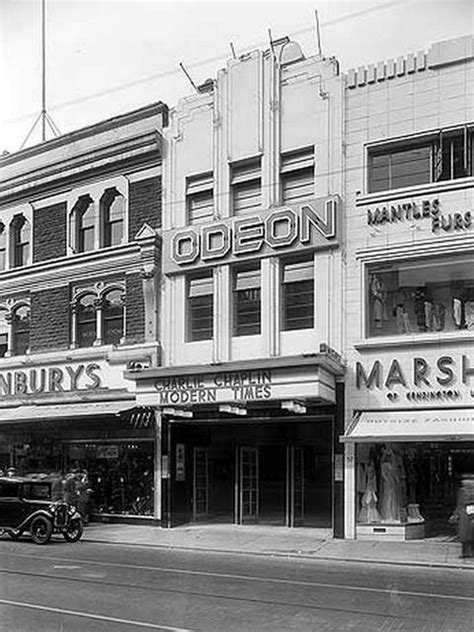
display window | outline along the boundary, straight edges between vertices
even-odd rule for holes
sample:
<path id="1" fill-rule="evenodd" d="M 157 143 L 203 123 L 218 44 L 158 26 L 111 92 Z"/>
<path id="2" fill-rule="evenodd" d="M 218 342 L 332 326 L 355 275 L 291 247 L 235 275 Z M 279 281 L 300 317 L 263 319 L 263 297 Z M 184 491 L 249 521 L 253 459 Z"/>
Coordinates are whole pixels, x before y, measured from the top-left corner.
<path id="1" fill-rule="evenodd" d="M 137 516 L 153 516 L 153 487 L 154 477 L 153 454 L 153 441 L 112 443 L 75 443 L 67 445 L 67 471 L 73 471 L 78 470 L 87 472 L 91 490 L 90 499 L 92 515 L 107 514 Z"/>
<path id="2" fill-rule="evenodd" d="M 474 259 L 471 257 L 446 261 L 420 260 L 408 262 L 398 262 L 378 267 L 369 267 L 366 282 L 368 309 L 367 335 L 371 337 L 385 335 L 401 335 L 433 332 L 474 331 Z"/>
<path id="3" fill-rule="evenodd" d="M 356 488 L 356 519 L 358 525 L 403 525 L 421 523 L 425 524 L 425 536 L 454 536 L 456 531 L 450 519 L 456 505 L 456 499 L 461 477 L 464 473 L 474 471 L 474 446 L 466 444 L 416 443 L 374 443 L 357 445 Z"/>

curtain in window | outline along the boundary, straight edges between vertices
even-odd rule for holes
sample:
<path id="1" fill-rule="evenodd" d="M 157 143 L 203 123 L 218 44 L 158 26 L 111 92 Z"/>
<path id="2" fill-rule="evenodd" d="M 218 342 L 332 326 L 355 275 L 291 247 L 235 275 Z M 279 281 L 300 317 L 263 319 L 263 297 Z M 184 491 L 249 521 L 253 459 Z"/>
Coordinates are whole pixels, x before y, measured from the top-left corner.
<path id="1" fill-rule="evenodd" d="M 105 294 L 102 308 L 103 330 L 103 338 L 105 344 L 119 345 L 123 336 L 124 322 L 124 291 L 119 289 L 114 289 Z"/>
<path id="2" fill-rule="evenodd" d="M 23 355 L 29 350 L 30 344 L 30 307 L 24 304 L 16 309 L 13 314 L 12 325 L 13 347 L 13 353 L 16 355 Z"/>

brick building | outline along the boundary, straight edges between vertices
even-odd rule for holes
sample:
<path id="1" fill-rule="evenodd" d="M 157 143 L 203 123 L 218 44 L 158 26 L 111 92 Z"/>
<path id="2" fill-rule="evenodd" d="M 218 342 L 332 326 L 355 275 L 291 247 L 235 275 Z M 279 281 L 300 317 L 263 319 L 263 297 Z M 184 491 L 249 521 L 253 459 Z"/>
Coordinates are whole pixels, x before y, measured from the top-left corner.
<path id="1" fill-rule="evenodd" d="M 345 492 L 345 537 L 398 539 L 455 534 L 448 520 L 454 508 L 461 474 L 474 471 L 474 379 L 474 238 L 473 229 L 474 39 L 470 36 L 435 44 L 427 51 L 348 72 L 346 95 L 346 218 L 348 235 L 346 288 L 347 334 Z"/>
<path id="2" fill-rule="evenodd" d="M 158 305 L 160 268 L 161 186 L 162 130 L 167 123 L 167 107 L 158 103 L 88 127 L 0 159 L 0 467 L 13 466 L 21 473 L 64 471 L 74 468 L 87 469 L 94 492 L 94 511 L 103 514 L 153 514 L 152 491 L 154 464 L 154 428 L 133 428 L 133 417 L 123 412 L 134 408 L 132 384 L 123 378 L 124 370 L 132 364 L 156 365 L 160 362 Z"/>

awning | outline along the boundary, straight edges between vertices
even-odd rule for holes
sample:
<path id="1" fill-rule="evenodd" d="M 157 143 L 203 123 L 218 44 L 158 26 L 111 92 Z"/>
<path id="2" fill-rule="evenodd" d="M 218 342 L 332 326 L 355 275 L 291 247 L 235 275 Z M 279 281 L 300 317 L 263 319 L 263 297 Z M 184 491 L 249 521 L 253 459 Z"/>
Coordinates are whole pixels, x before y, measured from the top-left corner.
<path id="1" fill-rule="evenodd" d="M 116 401 L 88 402 L 69 404 L 39 405 L 26 405 L 8 408 L 0 408 L 0 424 L 25 421 L 39 421 L 72 418 L 84 418 L 97 416 L 116 415 L 125 410 L 134 406 L 134 400 L 118 400 Z"/>
<path id="2" fill-rule="evenodd" d="M 432 410 L 378 411 L 359 412 L 355 415 L 344 436 L 339 439 L 343 442 L 403 442 L 444 441 L 466 441 L 474 439 L 474 409 L 436 409 Z"/>

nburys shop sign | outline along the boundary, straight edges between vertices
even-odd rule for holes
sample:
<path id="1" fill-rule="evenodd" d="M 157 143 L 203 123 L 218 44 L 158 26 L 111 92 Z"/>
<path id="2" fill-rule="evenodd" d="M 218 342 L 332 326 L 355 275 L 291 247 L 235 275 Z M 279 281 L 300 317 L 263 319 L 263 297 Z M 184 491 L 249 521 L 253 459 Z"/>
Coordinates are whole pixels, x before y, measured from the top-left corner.
<path id="1" fill-rule="evenodd" d="M 194 226 L 167 231 L 163 236 L 165 252 L 169 253 L 164 262 L 164 273 L 171 273 L 200 266 L 231 262 L 252 257 L 267 256 L 288 250 L 293 252 L 309 248 L 329 248 L 337 245 L 336 236 L 337 210 L 340 198 L 335 195 L 327 197 L 311 199 L 303 203 L 266 210 L 251 216 L 228 218 L 198 227 Z"/>
<path id="2" fill-rule="evenodd" d="M 45 393 L 57 393 L 94 390 L 103 387 L 103 379 L 100 365 L 96 363 L 40 367 L 35 367 L 23 369 L 4 370 L 0 372 L 0 398 L 33 396 Z"/>

